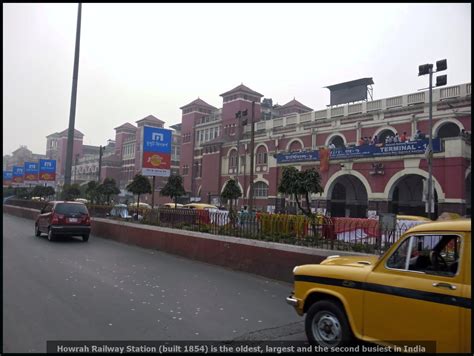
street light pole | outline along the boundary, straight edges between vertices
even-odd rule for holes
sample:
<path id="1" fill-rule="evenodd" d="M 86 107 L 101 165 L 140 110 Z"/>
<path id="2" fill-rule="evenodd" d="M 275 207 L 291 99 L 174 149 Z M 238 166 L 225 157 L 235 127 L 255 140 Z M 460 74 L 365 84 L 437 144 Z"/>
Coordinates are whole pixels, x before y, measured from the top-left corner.
<path id="1" fill-rule="evenodd" d="M 254 167 L 254 123 L 255 109 L 254 111 L 255 105 L 255 101 L 252 101 L 252 105 L 251 126 L 251 130 L 250 151 L 250 178 L 249 185 L 250 183 L 249 189 L 250 187 L 249 196 L 249 212 L 252 213 L 253 205 L 253 193 Z"/>
<path id="2" fill-rule="evenodd" d="M 433 102 L 432 98 L 433 78 L 433 73 L 446 70 L 447 68 L 447 60 L 443 59 L 436 62 L 436 71 L 433 71 L 433 64 L 425 64 L 419 66 L 419 76 L 429 74 L 429 141 L 427 150 L 426 155 L 428 162 L 428 190 L 427 194 L 428 214 L 429 218 L 432 219 L 434 211 L 434 201 L 433 178 L 432 170 L 433 148 L 432 125 L 432 108 Z M 447 75 L 437 76 L 436 87 L 446 85 L 447 83 Z"/>
<path id="3" fill-rule="evenodd" d="M 433 68 L 432 65 L 429 69 L 429 139 L 428 150 L 429 154 L 428 155 L 428 171 L 429 175 L 428 180 L 428 198 L 427 196 L 428 204 L 428 216 L 431 221 L 432 219 L 432 187 L 433 183 L 432 178 L 432 156 L 433 158 L 432 149 L 432 86 Z"/>
<path id="4" fill-rule="evenodd" d="M 98 182 L 100 185 L 101 179 L 101 174 L 102 160 L 103 148 L 101 145 L 99 148 L 99 159 L 98 176 Z"/>
<path id="5" fill-rule="evenodd" d="M 71 172 L 73 156 L 74 135 L 75 117 L 76 109 L 77 87 L 78 75 L 79 59 L 80 41 L 81 19 L 81 8 L 82 4 L 80 2 L 78 5 L 78 12 L 76 34 L 75 52 L 73 74 L 70 114 L 69 121 L 68 134 L 67 147 L 65 168 L 64 185 L 70 185 L 71 181 Z"/>

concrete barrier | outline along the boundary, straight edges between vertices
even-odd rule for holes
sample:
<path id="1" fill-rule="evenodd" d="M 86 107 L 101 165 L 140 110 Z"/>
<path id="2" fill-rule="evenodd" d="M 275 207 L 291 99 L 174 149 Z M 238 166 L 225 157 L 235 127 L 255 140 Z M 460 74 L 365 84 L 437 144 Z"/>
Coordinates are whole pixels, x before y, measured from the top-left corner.
<path id="1" fill-rule="evenodd" d="M 283 281 L 293 282 L 292 270 L 297 265 L 319 263 L 330 255 L 366 255 L 362 253 L 327 250 L 233 237 L 181 230 L 99 218 L 91 218 L 92 235 L 146 248 L 153 249 L 233 269 L 256 274 Z M 31 219 L 35 219 L 39 213 L 39 210 L 4 205 L 3 209 L 4 213 Z"/>

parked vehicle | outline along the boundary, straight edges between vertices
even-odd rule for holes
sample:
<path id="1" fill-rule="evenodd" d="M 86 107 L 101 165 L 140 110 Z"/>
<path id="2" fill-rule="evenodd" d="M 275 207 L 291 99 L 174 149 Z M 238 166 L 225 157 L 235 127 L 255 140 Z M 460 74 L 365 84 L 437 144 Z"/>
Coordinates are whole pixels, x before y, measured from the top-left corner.
<path id="1" fill-rule="evenodd" d="M 82 198 L 77 198 L 73 201 L 80 202 L 86 204 L 90 203 L 89 202 L 89 200 Z"/>
<path id="2" fill-rule="evenodd" d="M 123 204 L 116 204 L 112 209 L 108 215 L 108 216 L 115 217 L 119 217 L 125 219 L 132 219 L 132 217 L 129 212 L 127 205 Z"/>
<path id="3" fill-rule="evenodd" d="M 182 208 L 183 206 L 183 204 L 178 204 L 174 205 L 176 204 L 171 202 L 170 203 L 166 203 L 161 206 L 164 208 Z"/>
<path id="4" fill-rule="evenodd" d="M 217 206 L 211 204 L 197 203 L 189 203 L 191 204 L 186 204 L 182 207 L 185 208 L 201 210 L 218 210 Z"/>
<path id="5" fill-rule="evenodd" d="M 86 242 L 88 241 L 91 229 L 90 222 L 90 215 L 85 204 L 80 202 L 66 201 L 52 201 L 47 203 L 40 213 L 35 222 L 35 234 L 38 238 L 43 233 L 48 234 L 48 240 L 53 241 L 57 235 L 82 236 L 82 240 Z"/>
<path id="6" fill-rule="evenodd" d="M 395 350 L 406 350 L 403 344 L 422 345 L 424 340 L 434 341 L 436 350 L 425 350 L 429 352 L 460 353 L 471 353 L 471 219 L 430 222 L 410 228 L 383 256 L 330 256 L 318 265 L 302 265 L 294 268 L 294 291 L 286 300 L 301 316 L 306 314 L 305 329 L 309 342 L 330 348 L 350 344 L 354 338 L 387 346 Z"/>

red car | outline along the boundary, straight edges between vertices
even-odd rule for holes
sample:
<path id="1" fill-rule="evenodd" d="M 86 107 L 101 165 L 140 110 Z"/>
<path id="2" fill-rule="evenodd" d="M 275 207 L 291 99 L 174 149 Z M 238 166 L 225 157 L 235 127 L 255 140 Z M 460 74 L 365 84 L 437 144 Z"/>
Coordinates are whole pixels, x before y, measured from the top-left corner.
<path id="1" fill-rule="evenodd" d="M 62 201 L 51 201 L 41 210 L 40 214 L 37 218 L 35 224 L 35 235 L 39 237 L 43 233 L 48 234 L 48 240 L 52 241 L 58 235 L 81 236 L 84 242 L 88 241 L 91 229 L 90 222 L 90 216 L 86 206 L 82 202 Z"/>

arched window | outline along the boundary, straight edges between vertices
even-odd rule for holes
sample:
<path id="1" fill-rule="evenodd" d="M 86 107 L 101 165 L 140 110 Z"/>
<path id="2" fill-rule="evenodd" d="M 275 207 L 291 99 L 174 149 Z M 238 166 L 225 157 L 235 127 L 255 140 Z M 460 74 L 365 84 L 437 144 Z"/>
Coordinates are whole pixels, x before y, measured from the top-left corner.
<path id="1" fill-rule="evenodd" d="M 459 127 L 455 123 L 449 122 L 445 122 L 438 130 L 438 138 L 459 137 L 461 132 Z"/>
<path id="2" fill-rule="evenodd" d="M 254 197 L 267 197 L 268 195 L 268 186 L 266 183 L 262 182 L 257 182 L 253 184 L 254 190 Z"/>
<path id="3" fill-rule="evenodd" d="M 343 138 L 341 136 L 337 135 L 337 136 L 332 137 L 329 143 L 330 144 L 335 144 L 333 145 L 337 148 L 343 148 L 345 147 Z"/>
<path id="4" fill-rule="evenodd" d="M 266 146 L 259 146 L 257 150 L 257 155 L 256 153 L 257 159 L 256 161 L 257 165 L 266 165 L 267 163 L 267 151 L 265 147 Z"/>
<path id="5" fill-rule="evenodd" d="M 294 141 L 290 144 L 289 149 L 289 151 L 292 152 L 297 152 L 302 150 L 302 146 L 300 142 L 298 141 Z"/>

